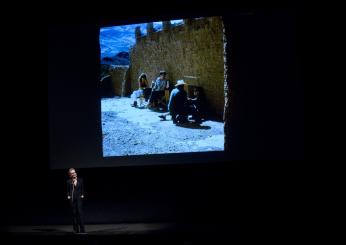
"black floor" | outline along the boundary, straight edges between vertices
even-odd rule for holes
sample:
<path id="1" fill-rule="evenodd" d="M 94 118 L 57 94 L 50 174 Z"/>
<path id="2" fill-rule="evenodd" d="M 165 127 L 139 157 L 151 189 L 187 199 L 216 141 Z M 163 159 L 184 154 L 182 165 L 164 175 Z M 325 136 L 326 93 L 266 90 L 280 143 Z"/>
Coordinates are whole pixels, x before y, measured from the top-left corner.
<path id="1" fill-rule="evenodd" d="M 8 241 L 12 243 L 28 244 L 49 244 L 53 243 L 62 244 L 141 244 L 185 244 L 226 244 L 237 241 L 237 232 L 227 225 L 205 224 L 186 224 L 164 223 L 133 223 L 131 224 L 95 224 L 86 226 L 87 234 L 73 234 L 71 225 L 54 225 L 32 226 L 10 226 L 4 231 Z"/>

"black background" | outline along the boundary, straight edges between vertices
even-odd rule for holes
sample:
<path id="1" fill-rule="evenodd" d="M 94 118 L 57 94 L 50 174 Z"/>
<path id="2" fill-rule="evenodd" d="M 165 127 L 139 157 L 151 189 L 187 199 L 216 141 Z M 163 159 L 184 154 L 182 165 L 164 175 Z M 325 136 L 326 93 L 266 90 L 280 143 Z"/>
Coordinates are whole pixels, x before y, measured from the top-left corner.
<path id="1" fill-rule="evenodd" d="M 239 237 L 252 239 L 261 236 L 288 236 L 296 230 L 291 226 L 301 205 L 296 190 L 304 157 L 304 102 L 301 51 L 301 24 L 302 11 L 299 5 L 275 6 L 213 6 L 195 5 L 187 6 L 137 5 L 137 9 L 129 11 L 129 5 L 119 8 L 111 8 L 102 12 L 91 7 L 71 10 L 56 8 L 54 12 L 47 11 L 48 27 L 48 39 L 42 21 L 36 21 L 26 33 L 26 48 L 30 53 L 27 69 L 19 69 L 19 82 L 12 89 L 21 101 L 11 111 L 11 123 L 17 134 L 9 133 L 8 150 L 4 154 L 3 180 L 4 192 L 2 224 L 55 224 L 70 223 L 65 200 L 66 170 L 49 170 L 49 147 L 50 139 L 48 123 L 53 113 L 62 113 L 55 130 L 63 130 L 56 134 L 59 140 L 66 140 L 66 149 L 70 152 L 72 160 L 82 155 L 87 159 L 93 158 L 98 144 L 97 129 L 86 135 L 85 130 L 92 128 L 98 115 L 94 82 L 98 78 L 99 66 L 97 30 L 99 26 L 191 17 L 223 15 L 231 51 L 228 58 L 231 65 L 232 111 L 232 126 L 231 153 L 216 165 L 211 158 L 210 163 L 128 167 L 76 169 L 85 182 L 86 194 L 87 222 L 93 223 L 176 221 L 184 223 L 191 222 L 210 222 L 224 224 L 228 231 L 237 233 Z M 35 57 L 44 48 L 43 41 L 48 40 L 48 67 L 41 61 L 47 59 Z M 54 95 L 64 97 L 60 104 L 48 109 L 48 103 Z M 93 108 L 93 121 L 89 117 L 86 108 Z M 55 92 L 48 98 L 47 94 L 53 87 Z M 49 84 L 43 71 L 47 67 Z M 70 106 L 70 111 L 60 111 L 65 106 Z M 25 112 L 18 115 L 18 106 Z M 80 93 L 82 83 L 85 90 Z"/>

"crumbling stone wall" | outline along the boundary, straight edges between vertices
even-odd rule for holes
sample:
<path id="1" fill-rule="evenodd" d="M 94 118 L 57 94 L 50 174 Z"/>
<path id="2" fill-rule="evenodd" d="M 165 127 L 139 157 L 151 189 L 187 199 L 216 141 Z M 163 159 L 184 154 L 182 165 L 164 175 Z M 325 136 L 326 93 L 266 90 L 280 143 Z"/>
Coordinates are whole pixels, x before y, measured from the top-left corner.
<path id="1" fill-rule="evenodd" d="M 141 35 L 139 28 L 136 29 L 136 44 L 130 51 L 130 62 L 131 66 L 130 73 L 130 84 L 131 91 L 138 88 L 137 79 L 140 73 L 145 72 L 148 76 L 149 83 L 157 77 L 160 70 L 166 70 L 169 79 L 174 85 L 178 79 L 183 79 L 189 84 L 202 87 L 206 96 L 207 103 L 209 111 L 221 118 L 224 110 L 224 82 L 223 25 L 221 17 L 211 17 L 188 20 L 184 20 L 184 25 L 173 26 L 168 22 L 163 22 L 163 30 L 155 33 L 151 23 L 148 24 L 146 37 Z"/>
<path id="2" fill-rule="evenodd" d="M 128 72 L 129 66 L 114 66 L 113 70 L 111 73 L 112 80 L 113 84 L 114 94 L 117 96 L 124 96 L 128 94 L 127 92 L 126 94 L 126 82 L 124 82 L 128 80 Z"/>

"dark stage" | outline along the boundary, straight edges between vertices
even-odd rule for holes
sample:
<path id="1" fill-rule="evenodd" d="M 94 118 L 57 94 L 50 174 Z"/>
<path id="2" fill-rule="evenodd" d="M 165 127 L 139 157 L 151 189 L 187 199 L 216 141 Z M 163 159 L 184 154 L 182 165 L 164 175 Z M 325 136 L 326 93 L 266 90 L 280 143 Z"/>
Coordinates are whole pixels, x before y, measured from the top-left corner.
<path id="1" fill-rule="evenodd" d="M 125 223 L 123 224 L 94 224 L 86 226 L 87 230 L 87 234 L 75 234 L 71 232 L 71 225 L 65 225 L 29 226 L 12 226 L 7 228 L 7 235 L 12 241 L 39 242 L 59 242 L 91 244 L 106 244 L 110 243 L 125 244 L 143 244 L 143 242 L 153 244 L 216 244 L 223 244 L 228 242 L 237 241 L 237 235 L 234 229 L 227 225 L 205 224 L 191 224 L 163 223 Z"/>
<path id="2" fill-rule="evenodd" d="M 100 16 L 94 20 L 87 14 L 74 23 L 59 12 L 60 22 L 53 17 L 48 29 L 48 102 L 46 76 L 41 76 L 43 82 L 22 83 L 28 87 L 19 89 L 26 96 L 24 111 L 31 113 L 24 117 L 20 112 L 15 120 L 10 120 L 17 125 L 14 130 L 4 129 L 11 133 L 11 142 L 6 142 L 12 150 L 3 157 L 0 221 L 1 238 L 7 239 L 7 244 L 141 244 L 240 244 L 274 241 L 277 245 L 289 240 L 297 232 L 300 221 L 297 215 L 303 204 L 297 198 L 304 157 L 304 97 L 299 58 L 300 38 L 299 34 L 300 12 L 294 8 L 244 9 L 237 11 L 222 7 L 207 11 L 208 5 L 199 11 L 195 7 L 179 15 L 184 6 L 171 12 L 170 19 L 218 15 L 222 15 L 229 44 L 227 48 L 228 75 L 231 94 L 225 128 L 225 153 L 221 158 L 211 154 L 175 156 L 145 156 L 141 158 L 118 159 L 102 158 L 102 139 L 100 102 L 96 88 L 99 77 L 99 27 L 118 24 L 128 24 L 129 11 L 118 11 L 117 19 L 113 19 L 115 9 L 109 8 L 109 18 Z M 87 234 L 77 235 L 72 233 L 72 223 L 66 191 L 67 170 L 70 166 L 76 168 L 79 177 L 83 178 L 85 190 L 85 221 Z M 138 8 L 138 17 L 131 22 L 165 20 L 164 12 L 152 10 L 151 15 Z M 35 99 L 38 104 L 29 104 Z"/>

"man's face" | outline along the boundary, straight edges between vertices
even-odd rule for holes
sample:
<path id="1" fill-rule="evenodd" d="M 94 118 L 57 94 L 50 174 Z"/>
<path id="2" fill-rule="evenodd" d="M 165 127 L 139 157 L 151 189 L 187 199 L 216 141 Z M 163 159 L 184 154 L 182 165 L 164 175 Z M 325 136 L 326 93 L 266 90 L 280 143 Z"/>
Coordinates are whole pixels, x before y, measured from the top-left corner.
<path id="1" fill-rule="evenodd" d="M 69 173 L 70 178 L 76 178 L 77 176 L 77 174 L 75 170 L 71 170 Z"/>
<path id="2" fill-rule="evenodd" d="M 165 79 L 166 75 L 165 74 L 161 74 L 160 77 L 161 80 Z"/>

